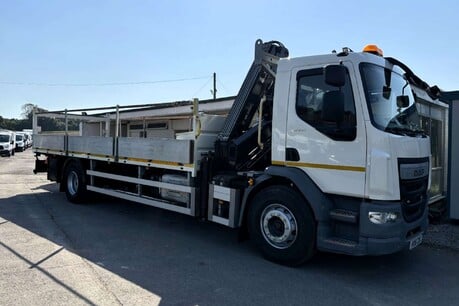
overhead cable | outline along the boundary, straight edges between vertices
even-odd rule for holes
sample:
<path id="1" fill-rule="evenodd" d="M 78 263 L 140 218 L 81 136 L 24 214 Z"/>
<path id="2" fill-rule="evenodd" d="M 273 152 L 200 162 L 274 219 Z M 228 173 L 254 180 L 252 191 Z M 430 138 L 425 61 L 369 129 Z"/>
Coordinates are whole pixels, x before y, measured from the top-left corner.
<path id="1" fill-rule="evenodd" d="M 101 86 L 115 86 L 138 85 L 144 85 L 162 83 L 167 83 L 187 81 L 193 80 L 206 79 L 210 76 L 202 76 L 198 77 L 175 79 L 148 81 L 126 82 L 118 82 L 96 83 L 49 83 L 27 82 L 14 82 L 0 81 L 0 85 L 26 86 L 39 86 L 60 87 L 85 87 L 96 86 L 94 87 Z"/>

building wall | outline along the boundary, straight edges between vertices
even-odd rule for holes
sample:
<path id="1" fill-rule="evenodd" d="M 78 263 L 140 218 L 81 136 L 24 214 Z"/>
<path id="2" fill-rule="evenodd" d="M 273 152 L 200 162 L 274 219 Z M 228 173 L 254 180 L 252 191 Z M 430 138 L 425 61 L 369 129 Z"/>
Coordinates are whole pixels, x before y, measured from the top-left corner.
<path id="1" fill-rule="evenodd" d="M 448 217 L 454 220 L 459 220 L 459 189 L 454 187 L 458 186 L 459 180 L 459 159 L 457 158 L 459 155 L 459 138 L 455 135 L 459 133 L 459 89 L 458 91 L 442 92 L 442 98 L 446 101 L 448 101 L 450 106 L 449 119 L 449 138 L 450 140 L 448 153 L 449 159 L 448 167 L 449 173 L 447 182 L 450 187 L 448 190 L 448 199 L 447 203 Z"/>
<path id="2" fill-rule="evenodd" d="M 451 157 L 457 157 L 455 158 L 451 158 L 450 165 L 450 169 L 449 184 L 452 186 L 457 186 L 459 179 L 459 161 L 456 159 L 459 155 L 459 139 L 452 137 L 451 141 L 450 154 Z M 449 192 L 449 197 L 448 201 L 449 205 L 449 217 L 452 219 L 459 220 L 459 190 L 456 188 L 451 188 Z M 451 134 L 454 132 L 459 132 L 459 99 L 451 102 Z"/>

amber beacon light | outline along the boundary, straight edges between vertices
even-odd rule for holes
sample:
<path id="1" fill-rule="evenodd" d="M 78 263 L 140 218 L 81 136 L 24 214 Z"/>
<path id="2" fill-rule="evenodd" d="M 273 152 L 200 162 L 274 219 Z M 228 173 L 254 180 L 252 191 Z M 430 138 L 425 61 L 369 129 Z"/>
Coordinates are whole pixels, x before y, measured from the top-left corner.
<path id="1" fill-rule="evenodd" d="M 383 56 L 383 51 L 376 45 L 372 44 L 368 44 L 363 48 L 363 52 L 365 52 L 372 53 L 376 55 Z"/>

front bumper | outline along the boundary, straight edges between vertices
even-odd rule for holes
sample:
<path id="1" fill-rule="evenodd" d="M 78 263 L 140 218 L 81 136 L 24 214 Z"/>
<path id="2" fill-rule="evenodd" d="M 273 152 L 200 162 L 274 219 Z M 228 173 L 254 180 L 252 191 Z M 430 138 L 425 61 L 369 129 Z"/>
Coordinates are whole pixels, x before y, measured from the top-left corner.
<path id="1" fill-rule="evenodd" d="M 378 202 L 376 203 L 362 203 L 360 210 L 360 214 L 359 248 L 361 253 L 355 255 L 374 255 L 389 254 L 409 248 L 411 240 L 417 236 L 426 232 L 428 224 L 428 209 L 426 203 L 423 208 L 425 210 L 420 218 L 412 222 L 406 222 L 402 216 L 401 203 L 388 202 L 384 203 Z M 400 217 L 394 223 L 378 224 L 374 224 L 369 220 L 368 215 L 370 211 L 391 212 L 396 212 Z"/>
<path id="2" fill-rule="evenodd" d="M 0 155 L 3 156 L 11 154 L 11 152 L 12 151 L 8 150 L 2 149 L 4 150 L 0 150 Z"/>
<path id="3" fill-rule="evenodd" d="M 330 220 L 319 223 L 317 239 L 317 248 L 322 251 L 352 255 L 357 256 L 391 254 L 406 249 L 410 249 L 410 242 L 426 232 L 428 224 L 428 216 L 427 199 L 422 205 L 422 212 L 416 220 L 409 222 L 403 217 L 402 203 L 397 201 L 393 202 L 380 201 L 362 202 L 358 203 L 355 198 L 354 204 L 359 208 L 358 217 L 355 223 L 346 223 Z M 369 218 L 369 212 L 390 212 L 395 213 L 399 216 L 393 223 L 377 224 L 372 223 Z"/>

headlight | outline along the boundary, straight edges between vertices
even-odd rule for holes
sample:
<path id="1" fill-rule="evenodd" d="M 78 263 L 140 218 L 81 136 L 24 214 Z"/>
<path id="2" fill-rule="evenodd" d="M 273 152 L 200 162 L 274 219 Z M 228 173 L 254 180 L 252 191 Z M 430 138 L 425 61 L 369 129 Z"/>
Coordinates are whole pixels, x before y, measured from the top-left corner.
<path id="1" fill-rule="evenodd" d="M 370 221 L 375 224 L 380 224 L 393 223 L 397 220 L 398 216 L 399 215 L 395 212 L 369 212 L 369 214 L 368 216 Z"/>

